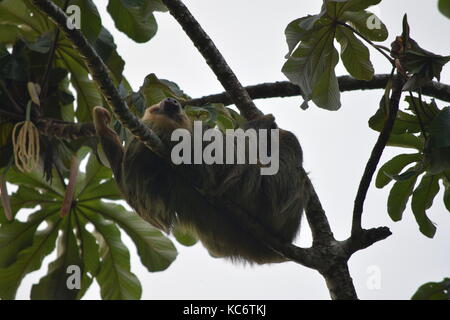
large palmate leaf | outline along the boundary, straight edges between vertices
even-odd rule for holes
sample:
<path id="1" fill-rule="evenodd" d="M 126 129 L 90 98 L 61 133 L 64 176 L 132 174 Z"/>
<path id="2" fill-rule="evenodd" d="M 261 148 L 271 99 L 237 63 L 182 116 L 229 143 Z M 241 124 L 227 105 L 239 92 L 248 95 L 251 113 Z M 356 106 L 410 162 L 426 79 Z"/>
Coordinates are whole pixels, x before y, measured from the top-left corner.
<path id="1" fill-rule="evenodd" d="M 134 213 L 128 211 L 119 205 L 108 203 L 104 203 L 97 201 L 91 201 L 89 202 L 84 202 L 80 205 L 82 209 L 93 214 L 99 214 L 104 217 L 115 222 L 130 236 L 137 248 L 142 263 L 150 271 L 160 271 L 166 269 L 176 257 L 177 253 L 173 244 L 170 240 L 163 236 L 162 232 L 144 221 Z"/>
<path id="2" fill-rule="evenodd" d="M 143 264 L 152 272 L 166 269 L 176 257 L 177 253 L 175 247 L 169 239 L 134 213 L 129 212 L 121 206 L 102 202 L 103 198 L 120 199 L 120 194 L 112 177 L 111 170 L 100 165 L 95 156 L 90 156 L 85 171 L 78 174 L 71 210 L 62 218 L 60 213 L 67 190 L 57 179 L 49 183 L 35 173 L 19 174 L 13 168 L 8 171 L 6 177 L 9 182 L 20 184 L 18 190 L 10 196 L 13 215 L 22 208 L 30 208 L 40 205 L 40 209 L 31 214 L 25 222 L 0 220 L 0 299 L 13 299 L 22 279 L 29 273 L 40 268 L 43 258 L 57 248 L 57 258 L 49 264 L 48 273 L 36 284 L 32 287 L 31 299 L 80 299 L 96 278 L 101 287 L 103 299 L 138 299 L 142 293 L 139 281 L 134 274 L 130 272 L 130 259 L 128 250 L 122 242 L 120 236 L 120 229 L 126 232 L 135 244 Z M 86 149 L 81 149 L 78 153 L 80 159 L 85 157 Z M 45 230 L 39 231 L 45 222 L 48 226 Z M 93 225 L 95 230 L 93 235 L 90 229 Z"/>
<path id="3" fill-rule="evenodd" d="M 411 95 L 404 100 L 409 104 L 405 111 L 399 110 L 390 136 L 387 143 L 388 146 L 417 149 L 418 153 L 410 154 L 400 154 L 388 161 L 379 169 L 376 179 L 376 187 L 383 188 L 392 180 L 396 180 L 391 189 L 387 203 L 387 211 L 393 221 L 400 221 L 410 198 L 412 198 L 411 208 L 421 232 L 426 236 L 432 238 L 436 231 L 436 227 L 428 217 L 427 210 L 431 208 L 434 199 L 440 188 L 439 180 L 443 182 L 445 189 L 443 201 L 448 210 L 449 194 L 448 187 L 450 183 L 450 107 L 445 107 L 441 111 L 434 100 L 428 103 Z M 380 132 L 384 127 L 387 116 L 384 96 L 376 113 L 369 121 L 369 127 Z M 420 183 L 416 183 L 421 175 Z"/>
<path id="4" fill-rule="evenodd" d="M 52 252 L 55 246 L 55 242 L 58 235 L 58 229 L 60 221 L 55 216 L 52 219 L 48 221 L 49 225 L 45 230 L 36 232 L 33 240 L 33 244 L 20 252 L 15 262 L 7 267 L 0 269 L 0 297 L 3 299 L 13 299 L 22 280 L 25 275 L 31 272 L 39 269 L 44 258 L 46 256 Z"/>
<path id="5" fill-rule="evenodd" d="M 346 68 L 353 77 L 363 80 L 369 80 L 373 77 L 374 71 L 370 58 L 369 49 L 355 36 L 354 31 L 374 41 L 382 41 L 386 39 L 388 34 L 385 26 L 376 16 L 364 10 L 370 6 L 378 4 L 381 0 L 366 1 L 352 0 L 324 0 L 321 12 L 317 15 L 304 17 L 293 21 L 287 26 L 285 33 L 289 49 L 288 60 L 284 65 L 282 70 L 289 80 L 301 87 L 304 101 L 302 108 L 306 108 L 310 99 L 318 106 L 330 110 L 336 110 L 340 108 L 340 94 L 336 76 L 334 69 L 339 60 L 339 55 L 334 46 L 335 39 L 341 44 L 341 57 Z M 370 20 L 374 21 L 371 25 Z"/>
<path id="6" fill-rule="evenodd" d="M 40 279 L 38 284 L 33 285 L 31 293 L 31 299 L 66 300 L 70 300 L 76 298 L 81 287 L 77 288 L 68 285 L 68 275 L 67 271 L 73 266 L 77 268 L 81 268 L 82 262 L 76 236 L 75 235 L 70 220 L 73 216 L 65 216 L 63 225 L 61 226 L 62 234 L 59 238 L 58 247 L 58 255 L 55 261 L 50 263 L 47 275 Z"/>
<path id="7" fill-rule="evenodd" d="M 0 268 L 6 268 L 16 261 L 19 252 L 23 249 L 32 245 L 35 232 L 41 223 L 50 216 L 58 212 L 59 208 L 55 205 L 42 209 L 29 216 L 27 222 L 21 222 L 16 220 L 10 223 L 5 223 L 0 226 Z M 13 195 L 12 197 L 13 201 L 17 198 Z"/>
<path id="8" fill-rule="evenodd" d="M 139 299 L 142 291 L 140 283 L 136 276 L 130 270 L 130 260 L 129 251 L 122 242 L 120 238 L 120 233 L 116 226 L 111 222 L 104 219 L 95 212 L 91 214 L 83 215 L 87 220 L 93 224 L 99 236 L 102 263 L 97 278 L 98 282 L 100 286 L 102 298 L 108 300 L 126 300 Z"/>

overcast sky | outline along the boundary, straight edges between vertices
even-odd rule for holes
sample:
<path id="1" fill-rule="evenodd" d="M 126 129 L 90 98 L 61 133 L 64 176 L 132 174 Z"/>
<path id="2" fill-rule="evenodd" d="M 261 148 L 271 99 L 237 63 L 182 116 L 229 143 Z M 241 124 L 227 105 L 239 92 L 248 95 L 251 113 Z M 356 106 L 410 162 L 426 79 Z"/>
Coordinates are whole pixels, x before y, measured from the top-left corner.
<path id="1" fill-rule="evenodd" d="M 255 101 L 257 106 L 267 113 L 274 113 L 278 125 L 297 134 L 303 149 L 306 168 L 316 188 L 336 237 L 341 240 L 349 235 L 353 202 L 359 181 L 377 134 L 368 127 L 367 120 L 376 111 L 382 90 L 342 93 L 342 109 L 336 112 L 322 110 L 312 105 L 306 112 L 300 109 L 301 97 Z M 356 254 L 350 260 L 350 271 L 360 299 L 409 299 L 419 285 L 431 281 L 440 281 L 450 274 L 450 215 L 442 204 L 442 192 L 437 196 L 429 216 L 437 225 L 436 237 L 431 240 L 420 234 L 409 205 L 401 222 L 393 223 L 388 216 L 386 206 L 389 187 L 381 190 L 371 187 L 365 205 L 363 224 L 365 228 L 389 226 L 394 234 L 386 240 Z M 211 257 L 200 243 L 190 248 L 177 245 L 180 254 L 168 270 L 151 274 L 141 265 L 131 242 L 125 237 L 132 254 L 132 269 L 142 282 L 143 299 L 329 299 L 329 294 L 323 279 L 317 272 L 293 263 L 259 266 L 244 266 Z M 281 71 L 287 49 L 284 34 L 285 26 L 294 19 L 319 12 L 322 0 L 284 0 L 280 1 L 256 0 L 186 0 L 185 3 L 216 44 L 244 85 L 286 80 Z M 224 91 L 200 55 L 174 19 L 168 14 L 156 14 L 159 27 L 156 37 L 146 44 L 137 44 L 116 30 L 105 9 L 106 1 L 95 1 L 101 11 L 104 25 L 113 33 L 120 54 L 126 62 L 125 75 L 136 91 L 147 74 L 155 73 L 158 77 L 173 80 L 189 95 L 196 97 Z M 448 37 L 450 21 L 437 11 L 437 0 L 385 0 L 374 10 L 390 30 L 387 47 L 400 32 L 403 13 L 408 13 L 412 37 L 424 48 L 439 54 L 450 55 L 450 44 Z M 38 271 L 28 276 L 19 290 L 18 297 L 28 299 L 31 287 L 45 271 Z M 388 73 L 391 69 L 380 53 L 371 51 L 376 73 Z M 306 247 L 312 240 L 305 220 L 297 243 Z M 380 289 L 372 288 L 368 283 L 374 271 L 380 273 Z M 98 285 L 94 284 L 84 298 L 95 299 L 100 298 Z M 383 156 L 382 163 L 405 149 L 388 148 Z M 442 82 L 450 83 L 450 67 L 446 67 L 442 75 Z M 340 64 L 337 70 L 338 75 L 347 74 Z M 439 101 L 440 108 L 446 105 Z"/>

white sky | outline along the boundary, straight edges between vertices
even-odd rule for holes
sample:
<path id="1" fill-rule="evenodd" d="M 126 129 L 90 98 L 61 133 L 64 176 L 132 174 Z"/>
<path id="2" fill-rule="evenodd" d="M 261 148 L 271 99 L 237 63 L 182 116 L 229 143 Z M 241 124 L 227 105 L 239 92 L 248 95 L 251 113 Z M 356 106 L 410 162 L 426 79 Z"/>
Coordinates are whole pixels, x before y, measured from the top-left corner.
<path id="1" fill-rule="evenodd" d="M 376 111 L 382 90 L 342 93 L 342 109 L 336 112 L 322 111 L 313 105 L 305 112 L 299 108 L 301 101 L 299 97 L 255 101 L 265 113 L 273 113 L 281 127 L 294 132 L 302 144 L 305 160 L 304 166 L 312 178 L 336 237 L 341 240 L 349 235 L 353 202 L 359 181 L 377 134 L 368 127 L 367 120 Z M 450 274 L 450 215 L 443 205 L 441 191 L 429 213 L 431 218 L 437 225 L 436 237 L 431 240 L 420 234 L 409 205 L 401 222 L 393 223 L 387 215 L 386 204 L 389 187 L 381 190 L 371 187 L 365 205 L 363 224 L 366 228 L 382 226 L 389 226 L 393 234 L 390 238 L 356 254 L 350 260 L 350 271 L 360 299 L 409 299 L 419 285 L 429 281 L 440 281 Z M 252 267 L 233 264 L 227 261 L 210 257 L 201 244 L 188 248 L 177 245 L 180 255 L 166 271 L 150 274 L 140 263 L 133 246 L 127 237 L 132 257 L 132 269 L 142 282 L 143 299 L 329 299 L 329 294 L 323 279 L 317 272 L 293 263 Z M 184 0 L 186 4 L 212 38 L 244 85 L 286 80 L 280 70 L 287 50 L 284 35 L 285 26 L 295 18 L 319 12 L 322 0 L 285 0 L 281 1 L 255 0 Z M 114 36 L 120 54 L 126 62 L 125 75 L 136 91 L 147 74 L 154 73 L 159 77 L 174 81 L 187 93 L 193 97 L 222 92 L 221 86 L 200 55 L 174 19 L 168 14 L 157 14 L 159 30 L 155 38 L 145 44 L 137 44 L 116 30 L 105 9 L 107 1 L 95 1 L 100 8 L 104 24 Z M 412 37 L 424 48 L 439 54 L 450 55 L 448 36 L 450 21 L 438 12 L 436 0 L 385 0 L 375 10 L 391 33 L 385 45 L 389 46 L 395 36 L 401 33 L 402 14 L 408 13 Z M 32 285 L 46 272 L 46 268 L 27 276 L 16 297 L 27 300 Z M 389 73 L 390 67 L 379 53 L 371 51 L 372 59 L 377 73 Z M 374 268 L 380 272 L 381 288 L 373 290 L 367 285 Z M 299 242 L 302 246 L 310 243 L 310 236 L 305 219 Z M 100 298 L 98 285 L 94 284 L 84 298 L 95 299 Z M 382 163 L 406 149 L 389 148 L 383 157 Z M 442 75 L 442 82 L 450 84 L 450 70 L 447 65 Z M 338 75 L 347 74 L 340 64 L 337 70 Z"/>

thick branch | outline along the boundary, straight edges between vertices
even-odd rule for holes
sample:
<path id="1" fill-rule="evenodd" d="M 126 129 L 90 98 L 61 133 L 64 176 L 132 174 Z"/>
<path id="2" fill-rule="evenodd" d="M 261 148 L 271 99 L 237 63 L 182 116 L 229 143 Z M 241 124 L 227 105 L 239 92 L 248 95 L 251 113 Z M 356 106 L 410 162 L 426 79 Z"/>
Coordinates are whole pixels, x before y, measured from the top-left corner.
<path id="1" fill-rule="evenodd" d="M 59 27 L 83 57 L 86 65 L 90 73 L 98 85 L 102 93 L 116 116 L 123 125 L 127 128 L 144 144 L 149 148 L 158 154 L 164 154 L 164 147 L 158 136 L 146 126 L 140 122 L 138 118 L 129 111 L 128 107 L 121 97 L 113 82 L 109 76 L 107 67 L 80 31 L 75 28 L 71 30 L 67 25 L 68 18 L 64 12 L 57 6 L 53 3 L 47 0 L 32 0 L 35 6 L 43 12 Z"/>
<path id="2" fill-rule="evenodd" d="M 402 90 L 403 81 L 398 77 L 396 77 L 393 82 L 392 94 L 390 100 L 388 117 L 373 149 L 364 171 L 357 193 L 354 203 L 352 230 L 352 235 L 356 235 L 362 231 L 361 221 L 364 202 L 371 182 L 385 147 L 389 138 L 397 116 Z"/>
<path id="3" fill-rule="evenodd" d="M 319 199 L 311 182 L 306 172 L 301 167 L 302 173 L 302 178 L 306 185 L 305 187 L 309 190 L 309 198 L 307 201 L 307 205 L 305 209 L 305 213 L 313 236 L 313 247 L 323 245 L 329 245 L 334 242 L 334 237 L 332 232 L 327 218 L 321 204 Z"/>
<path id="4" fill-rule="evenodd" d="M 301 95 L 301 89 L 296 85 L 288 81 L 281 81 L 283 82 L 266 83 L 255 85 L 245 87 L 251 98 L 256 99 L 299 96 Z M 341 92 L 349 91 L 362 90 L 383 89 L 386 87 L 390 74 L 380 74 L 374 76 L 372 80 L 368 81 L 358 80 L 348 76 L 342 76 L 338 77 L 339 87 Z M 422 93 L 426 95 L 443 101 L 450 102 L 450 85 L 446 85 L 438 82 L 433 81 L 422 87 Z M 184 102 L 184 105 L 189 105 L 200 106 L 209 103 L 222 103 L 226 105 L 231 105 L 233 103 L 229 95 L 225 92 L 223 93 L 210 95 Z"/>
<path id="5" fill-rule="evenodd" d="M 83 138 L 88 138 L 96 136 L 96 132 L 93 124 L 89 122 L 87 123 L 74 123 L 61 121 L 52 119 L 43 118 L 38 120 L 37 120 L 35 124 L 41 134 L 48 136 L 52 136 L 57 137 L 62 139 L 73 140 Z"/>
<path id="6" fill-rule="evenodd" d="M 213 71 L 233 102 L 247 120 L 252 120 L 263 114 L 255 105 L 245 89 L 241 84 L 213 42 L 187 8 L 180 0 L 162 0 L 169 10 L 171 15 L 177 20 L 204 58 Z"/>

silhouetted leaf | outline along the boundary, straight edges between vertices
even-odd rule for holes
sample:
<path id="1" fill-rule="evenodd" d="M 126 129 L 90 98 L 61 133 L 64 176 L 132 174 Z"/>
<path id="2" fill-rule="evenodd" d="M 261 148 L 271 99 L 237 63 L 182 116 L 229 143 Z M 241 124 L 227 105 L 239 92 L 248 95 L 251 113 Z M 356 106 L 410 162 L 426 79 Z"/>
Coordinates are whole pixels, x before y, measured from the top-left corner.
<path id="1" fill-rule="evenodd" d="M 438 7 L 442 14 L 443 14 L 447 17 L 450 18 L 450 0 L 439 0 L 438 5 Z"/>
<path id="2" fill-rule="evenodd" d="M 414 162 L 418 162 L 418 161 L 422 160 L 422 156 L 417 153 L 413 154 L 402 154 L 395 157 L 390 160 L 383 165 L 379 170 L 377 175 L 375 184 L 377 188 L 382 188 L 388 184 L 392 180 L 392 176 L 399 174 L 405 167 Z"/>
<path id="3" fill-rule="evenodd" d="M 407 204 L 410 197 L 413 192 L 417 180 L 418 174 L 409 179 L 395 182 L 389 194 L 388 198 L 387 207 L 389 215 L 393 221 L 399 221 L 402 219 L 402 215 L 405 209 Z"/>
<path id="4" fill-rule="evenodd" d="M 412 296 L 412 300 L 450 300 L 450 278 L 446 278 L 440 282 L 430 282 L 420 286 L 416 293 Z"/>

